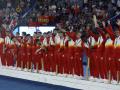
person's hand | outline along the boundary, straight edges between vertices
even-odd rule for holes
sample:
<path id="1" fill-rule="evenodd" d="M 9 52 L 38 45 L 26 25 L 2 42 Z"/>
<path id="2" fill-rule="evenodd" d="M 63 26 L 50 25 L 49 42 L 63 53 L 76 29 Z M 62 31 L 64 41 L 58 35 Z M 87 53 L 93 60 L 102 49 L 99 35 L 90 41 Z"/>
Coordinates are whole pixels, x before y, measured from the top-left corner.
<path id="1" fill-rule="evenodd" d="M 97 20 L 96 15 L 93 15 L 93 19 L 96 23 Z"/>
<path id="2" fill-rule="evenodd" d="M 99 27 L 99 25 L 100 24 L 96 23 L 95 27 Z"/>
<path id="3" fill-rule="evenodd" d="M 99 27 L 99 24 L 98 26 L 96 15 L 93 15 L 93 19 L 95 26 L 95 27 Z"/>
<path id="4" fill-rule="evenodd" d="M 35 52 L 36 55 L 40 50 L 41 49 L 37 49 Z"/>
<path id="5" fill-rule="evenodd" d="M 108 21 L 109 26 L 111 24 L 109 20 Z"/>
<path id="6" fill-rule="evenodd" d="M 118 19 L 116 23 L 119 27 L 120 25 L 120 19 Z"/>
<path id="7" fill-rule="evenodd" d="M 106 27 L 105 22 L 103 20 L 102 24 L 104 28 Z"/>

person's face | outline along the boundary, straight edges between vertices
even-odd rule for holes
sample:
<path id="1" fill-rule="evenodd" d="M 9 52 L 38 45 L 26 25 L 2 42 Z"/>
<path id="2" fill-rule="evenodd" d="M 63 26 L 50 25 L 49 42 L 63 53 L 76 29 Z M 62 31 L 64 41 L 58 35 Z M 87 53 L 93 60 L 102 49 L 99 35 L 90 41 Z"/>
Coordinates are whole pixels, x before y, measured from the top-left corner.
<path id="1" fill-rule="evenodd" d="M 81 36 L 81 33 L 78 33 L 77 36 L 78 40 Z"/>
<path id="2" fill-rule="evenodd" d="M 59 35 L 62 39 L 63 35 L 62 32 L 61 34 L 60 32 Z"/>
<path id="3" fill-rule="evenodd" d="M 116 37 L 120 36 L 120 33 L 118 29 L 117 31 L 116 29 L 115 34 Z"/>
<path id="4" fill-rule="evenodd" d="M 29 21 L 32 22 L 32 19 L 30 17 Z"/>
<path id="5" fill-rule="evenodd" d="M 116 22 L 119 27 L 120 25 L 120 19 L 117 19 L 117 22 Z"/>
<path id="6" fill-rule="evenodd" d="M 90 26 L 88 26 L 87 25 L 86 30 L 89 30 L 90 28 Z"/>
<path id="7" fill-rule="evenodd" d="M 16 36 L 19 36 L 19 33 L 16 33 Z"/>
<path id="8" fill-rule="evenodd" d="M 30 40 L 33 38 L 29 35 L 28 38 Z"/>
<path id="9" fill-rule="evenodd" d="M 45 33 L 42 35 L 45 37 L 48 35 Z"/>
<path id="10" fill-rule="evenodd" d="M 37 36 L 39 37 L 43 34 L 40 33 L 38 33 Z"/>
<path id="11" fill-rule="evenodd" d="M 22 34 L 23 38 L 25 35 L 23 32 Z"/>
<path id="12" fill-rule="evenodd" d="M 55 34 L 58 32 L 55 30 L 52 32 Z"/>
<path id="13" fill-rule="evenodd" d="M 100 10 L 98 8 L 96 11 L 96 15 L 99 16 L 100 14 Z"/>
<path id="14" fill-rule="evenodd" d="M 15 38 L 13 38 L 13 41 L 16 42 L 18 40 Z"/>
<path id="15" fill-rule="evenodd" d="M 33 37 L 34 37 L 38 36 L 34 33 Z"/>
<path id="16" fill-rule="evenodd" d="M 10 38 L 12 36 L 10 32 L 8 35 Z"/>
<path id="17" fill-rule="evenodd" d="M 110 36 L 107 32 L 106 34 L 106 38 L 110 38 Z"/>
<path id="18" fill-rule="evenodd" d="M 6 32 L 6 36 L 9 36 L 9 32 Z"/>

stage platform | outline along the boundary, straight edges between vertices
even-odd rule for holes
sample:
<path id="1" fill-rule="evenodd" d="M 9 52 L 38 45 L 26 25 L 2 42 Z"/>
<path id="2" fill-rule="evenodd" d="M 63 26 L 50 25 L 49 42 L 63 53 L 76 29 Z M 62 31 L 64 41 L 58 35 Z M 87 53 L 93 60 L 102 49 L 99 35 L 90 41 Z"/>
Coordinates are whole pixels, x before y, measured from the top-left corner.
<path id="1" fill-rule="evenodd" d="M 38 85 L 38 87 L 42 85 L 43 86 L 45 86 L 46 83 L 46 87 L 51 87 L 55 87 L 55 89 L 54 88 L 50 89 L 44 89 L 45 87 L 43 88 L 42 86 L 41 88 L 45 90 L 76 90 L 76 89 L 81 90 L 120 90 L 120 85 L 112 84 L 108 84 L 97 82 L 82 80 L 79 78 L 74 78 L 69 76 L 69 77 L 58 75 L 57 76 L 55 75 L 49 74 L 44 72 L 42 73 L 36 73 L 25 71 L 18 70 L 14 68 L 12 68 L 0 67 L 0 84 L 4 83 L 6 83 L 3 81 L 8 80 L 8 82 L 9 83 L 10 83 L 9 81 L 16 82 L 16 81 L 14 80 L 18 80 L 17 83 L 18 82 L 22 84 L 24 88 L 24 84 L 27 84 L 29 88 L 29 86 L 31 86 L 33 82 L 36 82 L 36 84 L 34 83 L 33 85 Z M 1 89 L 3 87 L 0 85 L 0 89 L 1 90 L 7 90 L 5 89 Z M 16 90 L 21 90 L 21 89 L 13 89 Z M 30 89 L 33 90 L 39 90 L 37 89 Z M 16 85 L 15 83 L 15 87 L 17 87 Z M 5 78 L 10 78 L 8 79 L 10 80 L 7 79 Z M 30 85 L 28 85 L 29 82 Z M 22 79 L 22 83 L 21 81 Z M 9 88 L 9 84 L 8 85 Z M 9 90 L 11 90 L 10 88 Z M 14 87 L 14 84 L 13 85 Z M 51 86 L 52 85 L 54 86 Z M 23 90 L 25 89 L 22 89 Z"/>

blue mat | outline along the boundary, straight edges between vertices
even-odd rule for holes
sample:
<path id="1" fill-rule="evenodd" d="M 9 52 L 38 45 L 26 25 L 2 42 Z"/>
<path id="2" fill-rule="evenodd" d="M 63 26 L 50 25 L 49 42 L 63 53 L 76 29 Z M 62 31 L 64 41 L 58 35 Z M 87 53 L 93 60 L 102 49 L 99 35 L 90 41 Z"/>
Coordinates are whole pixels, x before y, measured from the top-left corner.
<path id="1" fill-rule="evenodd" d="M 4 76 L 0 76 L 0 90 L 78 90 L 76 89 L 71 88 L 60 86 L 54 85 L 43 83 L 35 82 L 21 79 L 13 78 Z"/>

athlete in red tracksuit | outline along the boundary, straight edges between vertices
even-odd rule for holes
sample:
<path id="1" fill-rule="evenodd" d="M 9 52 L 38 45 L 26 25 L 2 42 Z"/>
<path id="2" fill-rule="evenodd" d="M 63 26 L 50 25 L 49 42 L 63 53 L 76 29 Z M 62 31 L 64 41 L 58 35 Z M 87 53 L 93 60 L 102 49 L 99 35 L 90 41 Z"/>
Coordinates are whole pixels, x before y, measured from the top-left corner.
<path id="1" fill-rule="evenodd" d="M 115 39 L 114 32 L 113 33 L 112 28 L 110 24 L 104 29 L 108 32 L 109 36 L 107 40 L 106 39 L 105 48 L 105 61 L 107 69 L 107 74 L 110 74 L 110 78 L 116 80 L 116 73 L 115 75 L 116 69 L 116 62 L 114 58 L 114 43 Z"/>
<path id="2" fill-rule="evenodd" d="M 17 66 L 17 62 L 18 52 L 18 44 L 17 46 L 16 42 L 15 40 L 13 46 L 12 44 L 13 49 L 12 50 L 13 54 L 14 66 Z M 15 39 L 16 41 L 16 38 Z"/>
<path id="3" fill-rule="evenodd" d="M 56 71 L 55 58 L 53 57 L 55 57 L 54 53 L 55 47 L 55 43 L 54 36 L 52 34 L 49 39 L 49 40 L 48 44 L 49 42 L 48 50 L 48 56 L 49 58 L 48 59 L 49 63 L 50 71 L 55 72 Z"/>
<path id="4" fill-rule="evenodd" d="M 59 55 L 60 57 L 59 62 L 58 66 L 59 64 L 59 72 L 60 74 L 64 74 L 65 72 L 65 64 L 68 64 L 64 61 L 66 61 L 65 56 L 65 47 L 64 43 L 65 37 L 64 39 L 63 32 L 60 37 L 60 42 Z"/>
<path id="5" fill-rule="evenodd" d="M 37 56 L 36 58 L 36 52 L 37 48 L 35 47 L 37 47 L 35 43 L 35 41 L 32 45 L 32 63 L 34 67 L 35 70 L 36 68 L 36 60 Z"/>
<path id="6" fill-rule="evenodd" d="M 90 75 L 95 78 L 96 76 L 97 69 L 96 66 L 96 55 L 93 55 L 97 53 L 95 53 L 96 51 L 96 42 L 94 37 L 93 36 L 89 36 L 87 40 L 88 47 L 87 50 L 87 56 L 89 57 L 90 63 Z"/>
<path id="7" fill-rule="evenodd" d="M 63 62 L 64 74 L 69 74 L 69 62 L 68 64 L 69 60 L 68 57 L 69 59 L 68 52 L 68 42 L 69 38 L 66 34 L 64 37 L 64 41 L 63 46 L 61 44 L 62 55 L 61 53 L 61 58 Z"/>
<path id="8" fill-rule="evenodd" d="M 45 47 L 43 48 L 45 51 L 43 55 L 44 59 L 43 57 L 44 67 L 45 72 L 46 71 L 50 71 L 50 63 L 49 65 L 50 62 L 48 60 L 48 41 L 47 37 L 44 37 L 44 39 L 42 43 L 42 47 Z"/>
<path id="9" fill-rule="evenodd" d="M 97 55 L 98 67 L 98 72 L 101 78 L 103 79 L 107 79 L 107 73 L 105 72 L 107 72 L 105 60 L 104 56 L 105 48 L 105 43 L 107 39 L 106 38 L 104 31 L 98 27 L 96 28 L 99 33 L 99 35 L 97 43 L 97 53 L 96 51 Z M 98 76 L 98 78 L 99 78 L 99 77 Z"/>
<path id="10" fill-rule="evenodd" d="M 116 80 L 117 80 L 118 84 L 120 80 L 120 54 L 119 56 L 120 50 L 120 35 L 116 37 L 114 44 L 114 71 L 112 71 L 113 76 L 114 75 L 113 79 Z M 115 69 L 115 67 L 116 67 L 116 68 Z"/>
<path id="11" fill-rule="evenodd" d="M 74 74 L 74 63 L 75 59 L 74 61 L 75 48 L 75 43 L 71 38 L 68 42 L 68 52 L 67 50 L 68 56 L 68 63 L 69 67 L 68 68 L 69 74 Z"/>
<path id="12" fill-rule="evenodd" d="M 83 47 L 83 42 L 80 37 L 81 35 L 80 36 L 78 32 L 78 36 L 77 34 L 78 38 L 75 42 L 75 48 L 74 61 L 74 71 L 75 75 L 82 76 L 83 76 L 83 68 L 82 61 Z"/>
<path id="13" fill-rule="evenodd" d="M 13 58 L 13 47 L 12 43 L 8 43 L 10 44 L 6 44 L 5 57 L 5 61 L 6 59 L 7 66 L 13 66 L 14 63 Z M 12 42 L 12 41 L 11 40 L 11 42 Z"/>
<path id="14" fill-rule="evenodd" d="M 26 51 L 26 44 L 25 43 L 21 43 L 20 50 L 19 49 L 20 53 L 19 51 L 20 55 L 20 64 L 22 65 L 23 64 L 23 66 L 20 67 L 23 68 L 27 68 L 27 64 Z"/>
<path id="15" fill-rule="evenodd" d="M 89 29 L 88 31 L 90 36 L 89 35 L 88 41 L 90 48 L 89 46 L 90 50 L 89 48 L 90 52 L 89 55 L 90 55 L 89 59 L 90 57 L 90 72 L 91 76 L 93 76 L 95 78 L 99 78 L 99 62 L 97 60 L 97 47 L 98 35 L 93 34 L 93 31 L 92 33 Z"/>
<path id="16" fill-rule="evenodd" d="M 54 61 L 55 65 L 54 63 L 55 67 L 56 68 L 54 68 L 56 72 L 60 73 L 59 72 L 60 63 L 59 65 L 60 59 L 60 36 L 58 32 L 55 37 L 55 45 L 54 54 L 55 58 L 54 56 Z"/>
<path id="17" fill-rule="evenodd" d="M 6 65 L 5 60 L 5 46 L 4 39 L 2 37 L 0 40 L 0 56 L 2 64 L 4 67 Z"/>
<path id="18" fill-rule="evenodd" d="M 38 43 L 35 48 L 34 61 L 35 65 L 34 63 L 34 66 L 36 70 L 38 67 L 38 70 L 42 70 L 42 61 L 41 61 L 43 57 L 43 53 L 44 53 L 40 45 Z"/>
<path id="19" fill-rule="evenodd" d="M 26 50 L 26 61 L 27 63 L 26 64 L 28 69 L 32 68 L 31 67 L 32 61 L 32 45 L 29 43 L 27 43 Z"/>

